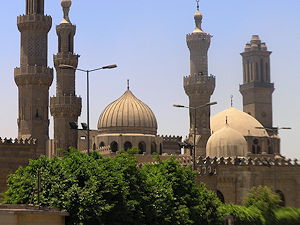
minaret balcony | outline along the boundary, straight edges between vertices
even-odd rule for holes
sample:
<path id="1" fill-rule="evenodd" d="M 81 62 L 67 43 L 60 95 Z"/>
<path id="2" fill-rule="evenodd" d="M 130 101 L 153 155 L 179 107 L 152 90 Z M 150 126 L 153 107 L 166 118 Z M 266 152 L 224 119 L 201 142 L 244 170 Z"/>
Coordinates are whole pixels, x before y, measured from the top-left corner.
<path id="1" fill-rule="evenodd" d="M 27 85 L 45 85 L 49 87 L 50 87 L 53 81 L 53 69 L 49 68 L 50 67 L 38 66 L 32 66 L 26 65 L 28 66 L 22 66 L 14 69 L 14 75 L 15 81 L 18 86 Z"/>
<path id="2" fill-rule="evenodd" d="M 29 14 L 31 15 L 26 15 L 18 16 L 17 19 L 18 28 L 20 32 L 24 31 L 25 30 L 43 30 L 47 32 L 49 32 L 52 26 L 52 20 L 51 16 L 42 15 L 38 14 Z"/>
<path id="3" fill-rule="evenodd" d="M 78 117 L 81 115 L 82 101 L 81 97 L 71 95 L 69 96 L 63 96 L 51 97 L 50 100 L 50 111 L 52 116 L 57 117 Z"/>
<path id="4" fill-rule="evenodd" d="M 57 69 L 60 65 L 69 65 L 75 68 L 77 68 L 78 64 L 78 58 L 81 56 L 72 53 L 72 52 L 62 52 L 55 55 L 54 56 L 54 64 Z"/>

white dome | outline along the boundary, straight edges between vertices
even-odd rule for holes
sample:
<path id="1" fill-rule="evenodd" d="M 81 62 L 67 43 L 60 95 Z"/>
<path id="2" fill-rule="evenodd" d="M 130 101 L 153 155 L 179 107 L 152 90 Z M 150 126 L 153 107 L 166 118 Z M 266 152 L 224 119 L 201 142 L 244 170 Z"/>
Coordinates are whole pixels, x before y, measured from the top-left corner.
<path id="1" fill-rule="evenodd" d="M 207 143 L 206 150 L 206 155 L 213 158 L 214 157 L 243 157 L 247 156 L 248 150 L 248 146 L 246 141 L 242 134 L 237 131 L 233 129 L 227 124 L 223 127 L 223 128 L 214 133 L 209 139 Z"/>
<path id="2" fill-rule="evenodd" d="M 223 128 L 226 120 L 228 121 L 228 125 L 233 129 L 237 131 L 244 136 L 248 136 L 267 137 L 268 135 L 267 131 L 263 128 L 263 126 L 260 122 L 250 115 L 235 108 L 231 107 L 215 115 L 211 118 L 211 129 L 213 133 L 214 133 Z M 258 127 L 264 129 L 257 129 Z"/>

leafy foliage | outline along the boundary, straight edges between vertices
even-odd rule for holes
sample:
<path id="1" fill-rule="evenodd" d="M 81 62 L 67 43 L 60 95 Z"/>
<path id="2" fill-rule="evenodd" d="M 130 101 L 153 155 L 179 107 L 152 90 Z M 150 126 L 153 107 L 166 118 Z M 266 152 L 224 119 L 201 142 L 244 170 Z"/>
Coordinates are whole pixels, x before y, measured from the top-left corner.
<path id="1" fill-rule="evenodd" d="M 281 201 L 278 195 L 272 191 L 269 187 L 263 186 L 259 186 L 251 189 L 244 202 L 244 205 L 248 207 L 255 207 L 261 211 L 266 220 L 267 225 L 268 224 L 274 224 L 274 220 L 275 216 L 274 211 L 280 207 L 279 204 Z"/>
<path id="2" fill-rule="evenodd" d="M 275 214 L 276 222 L 273 224 L 278 225 L 282 225 L 280 224 L 289 225 L 300 225 L 300 209 L 290 208 L 280 208 L 275 211 Z"/>
<path id="3" fill-rule="evenodd" d="M 253 206 L 249 207 L 235 205 L 229 204 L 224 204 L 219 208 L 219 212 L 222 216 L 224 220 L 226 216 L 232 215 L 235 219 L 235 225 L 263 225 L 265 224 L 265 220 L 263 216 L 262 215 L 261 211 L 254 207 Z"/>
<path id="4" fill-rule="evenodd" d="M 87 225 L 119 225 L 123 224 L 138 225 L 160 225 L 217 224 L 219 217 L 217 209 L 221 204 L 214 193 L 207 190 L 203 185 L 199 187 L 195 182 L 195 174 L 189 167 L 181 167 L 176 160 L 171 159 L 152 165 L 147 165 L 142 168 L 138 168 L 134 156 L 135 150 L 120 154 L 115 157 L 103 157 L 94 152 L 89 156 L 75 150 L 65 151 L 64 157 L 49 159 L 45 157 L 31 161 L 27 167 L 18 169 L 15 174 L 11 175 L 8 181 L 9 188 L 5 195 L 5 202 L 11 204 L 38 204 L 37 185 L 37 175 L 39 170 L 42 175 L 42 190 L 40 196 L 40 205 L 56 207 L 69 212 L 71 224 L 76 225 L 82 224 Z"/>

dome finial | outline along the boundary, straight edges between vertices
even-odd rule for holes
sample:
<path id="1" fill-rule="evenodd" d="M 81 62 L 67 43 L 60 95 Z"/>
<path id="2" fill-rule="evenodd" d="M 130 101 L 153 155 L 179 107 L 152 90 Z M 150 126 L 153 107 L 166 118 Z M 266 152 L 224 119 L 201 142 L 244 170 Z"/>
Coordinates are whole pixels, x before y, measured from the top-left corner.
<path id="1" fill-rule="evenodd" d="M 130 81 L 131 80 L 127 79 L 127 90 L 130 90 Z"/>
<path id="2" fill-rule="evenodd" d="M 201 27 L 202 23 L 202 19 L 203 17 L 200 11 L 199 1 L 201 0 L 196 0 L 197 6 L 197 10 L 194 16 L 196 27 L 194 31 L 192 32 L 195 33 L 200 33 L 198 32 L 202 33 L 203 32 Z"/>
<path id="3" fill-rule="evenodd" d="M 231 107 L 233 107 L 233 97 L 235 96 L 231 95 L 230 97 L 231 101 Z"/>
<path id="4" fill-rule="evenodd" d="M 71 23 L 70 19 L 69 18 L 69 14 L 70 8 L 72 4 L 72 0 L 61 0 L 61 5 L 63 9 L 64 16 L 63 17 L 63 22 L 61 23 L 66 22 Z"/>

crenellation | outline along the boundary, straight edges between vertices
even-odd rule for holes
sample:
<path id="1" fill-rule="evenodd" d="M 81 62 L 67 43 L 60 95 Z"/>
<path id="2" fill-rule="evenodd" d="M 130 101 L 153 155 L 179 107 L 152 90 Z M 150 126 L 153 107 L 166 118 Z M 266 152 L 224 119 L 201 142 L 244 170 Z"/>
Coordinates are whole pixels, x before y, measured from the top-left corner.
<path id="1" fill-rule="evenodd" d="M 22 32 L 29 30 L 43 31 L 47 33 L 49 32 L 52 26 L 52 20 L 51 16 L 47 16 L 38 14 L 31 14 L 29 15 L 22 15 L 17 17 L 17 23 L 19 31 Z"/>

